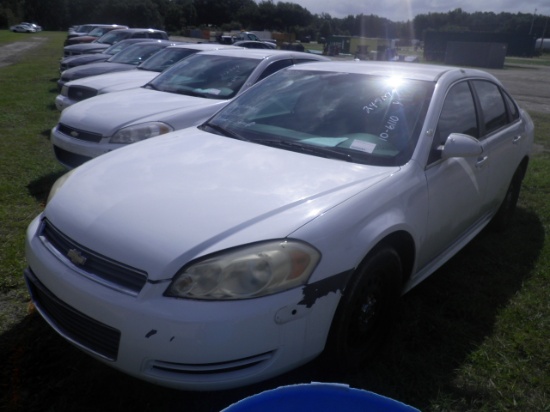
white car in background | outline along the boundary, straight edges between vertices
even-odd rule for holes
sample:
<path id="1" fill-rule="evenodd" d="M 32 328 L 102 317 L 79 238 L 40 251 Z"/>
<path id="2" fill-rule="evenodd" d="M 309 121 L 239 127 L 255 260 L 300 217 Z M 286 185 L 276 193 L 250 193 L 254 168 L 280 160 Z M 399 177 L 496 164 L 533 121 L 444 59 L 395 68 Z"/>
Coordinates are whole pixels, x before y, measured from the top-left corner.
<path id="1" fill-rule="evenodd" d="M 237 47 L 210 43 L 196 44 L 190 43 L 185 45 L 170 46 L 160 51 L 136 67 L 136 69 L 123 72 L 111 73 L 93 76 L 68 82 L 64 84 L 59 95 L 55 98 L 55 103 L 58 110 L 62 110 L 78 102 L 98 95 L 140 87 L 149 82 L 161 72 L 186 57 L 198 52 L 212 50 L 239 48 Z"/>
<path id="2" fill-rule="evenodd" d="M 32 25 L 28 23 L 20 23 L 22 24 L 15 25 L 10 27 L 10 31 L 14 32 L 25 33 L 33 33 L 37 32 L 37 29 Z"/>
<path id="3" fill-rule="evenodd" d="M 67 168 L 74 168 L 92 158 L 130 144 L 200 123 L 224 106 L 233 98 L 246 90 L 259 81 L 279 70 L 297 64 L 316 61 L 329 61 L 327 57 L 306 53 L 277 50 L 239 49 L 229 49 L 196 53 L 181 61 L 157 76 L 143 87 L 94 97 L 75 104 L 62 111 L 59 122 L 52 130 L 51 139 L 57 160 Z"/>
<path id="4" fill-rule="evenodd" d="M 71 81 L 104 74 L 133 70 L 139 65 L 163 49 L 167 47 L 175 45 L 179 43 L 168 40 L 155 40 L 147 39 L 143 42 L 138 42 L 127 47 L 112 56 L 105 61 L 97 62 L 78 66 L 62 71 L 57 82 L 59 91 L 60 91 L 65 83 Z"/>
<path id="5" fill-rule="evenodd" d="M 65 339 L 101 361 L 128 374 L 153 383 L 179 389 L 211 391 L 255 383 L 302 365 L 325 351 L 326 361 L 347 372 L 366 366 L 388 329 L 400 295 L 426 279 L 491 222 L 499 229 L 511 220 L 533 145 L 533 123 L 493 76 L 479 70 L 388 62 L 345 62 L 299 64 L 274 74 L 242 94 L 200 126 L 187 128 L 103 155 L 66 174 L 54 186 L 44 211 L 29 225 L 26 241 L 27 269 L 24 274 L 33 300 L 41 315 Z"/>

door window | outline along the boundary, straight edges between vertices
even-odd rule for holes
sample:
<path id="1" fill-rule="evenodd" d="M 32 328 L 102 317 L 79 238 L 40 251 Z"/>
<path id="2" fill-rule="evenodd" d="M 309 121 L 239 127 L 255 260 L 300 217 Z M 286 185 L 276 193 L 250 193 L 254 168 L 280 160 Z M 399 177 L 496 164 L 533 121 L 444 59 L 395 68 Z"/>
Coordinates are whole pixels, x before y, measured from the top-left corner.
<path id="1" fill-rule="evenodd" d="M 437 160 L 441 157 L 441 151 L 437 149 L 444 144 L 451 133 L 460 133 L 479 138 L 479 133 L 476 110 L 473 97 L 468 82 L 464 81 L 453 86 L 449 91 L 445 99 L 437 126 L 430 156 L 430 163 Z"/>
<path id="2" fill-rule="evenodd" d="M 476 80 L 472 82 L 479 100 L 483 117 L 483 135 L 487 135 L 500 128 L 508 124 L 508 118 L 505 103 L 499 88 L 496 84 L 485 81 Z"/>

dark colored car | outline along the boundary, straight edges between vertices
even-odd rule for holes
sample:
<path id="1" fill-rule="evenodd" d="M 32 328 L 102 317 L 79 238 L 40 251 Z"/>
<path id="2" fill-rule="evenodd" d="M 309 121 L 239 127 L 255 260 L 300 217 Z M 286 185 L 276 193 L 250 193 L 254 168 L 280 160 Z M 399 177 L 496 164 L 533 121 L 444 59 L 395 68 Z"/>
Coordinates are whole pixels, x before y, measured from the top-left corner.
<path id="1" fill-rule="evenodd" d="M 89 64 L 64 71 L 58 81 L 59 91 L 65 83 L 69 81 L 86 77 L 102 74 L 122 71 L 134 69 L 138 65 L 159 51 L 169 46 L 178 44 L 178 43 L 165 40 L 150 41 L 150 39 L 130 46 L 108 59 L 107 61 Z"/>
<path id="2" fill-rule="evenodd" d="M 128 39 L 117 42 L 100 53 L 95 53 L 70 56 L 63 58 L 60 63 L 60 73 L 68 69 L 82 65 L 101 62 L 107 60 L 117 53 L 134 44 L 149 41 L 157 41 L 154 39 L 149 39 L 135 38 L 133 39 Z"/>
<path id="3" fill-rule="evenodd" d="M 64 57 L 92 53 L 101 53 L 110 46 L 122 40 L 133 38 L 168 40 L 168 36 L 166 32 L 161 30 L 142 28 L 132 28 L 130 29 L 121 29 L 113 30 L 105 34 L 96 40 L 90 43 L 72 45 L 64 47 Z"/>
<path id="4" fill-rule="evenodd" d="M 106 33 L 112 30 L 123 29 L 128 29 L 129 27 L 125 25 L 107 24 L 99 24 L 95 25 L 91 25 L 87 26 L 95 26 L 88 32 L 83 33 L 81 32 L 71 32 L 68 36 L 64 43 L 65 46 L 69 45 L 86 43 L 90 43 L 104 35 Z"/>

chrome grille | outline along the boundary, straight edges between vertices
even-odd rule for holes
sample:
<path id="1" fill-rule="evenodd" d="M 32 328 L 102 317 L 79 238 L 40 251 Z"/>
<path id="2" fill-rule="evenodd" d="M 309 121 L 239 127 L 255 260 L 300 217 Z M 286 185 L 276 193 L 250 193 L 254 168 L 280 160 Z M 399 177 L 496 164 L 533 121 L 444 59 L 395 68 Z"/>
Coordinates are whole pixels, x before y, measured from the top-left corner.
<path id="1" fill-rule="evenodd" d="M 137 269 L 115 261 L 101 255 L 97 254 L 75 242 L 55 228 L 47 219 L 43 220 L 39 235 L 54 249 L 61 255 L 74 264 L 79 271 L 94 280 L 105 285 L 128 294 L 136 296 L 141 290 L 147 281 L 147 277 L 146 273 Z M 73 255 L 73 259 L 68 257 Z"/>
<path id="2" fill-rule="evenodd" d="M 83 131 L 66 125 L 61 123 L 59 123 L 57 127 L 58 131 L 66 135 L 76 139 L 92 142 L 98 143 L 101 141 L 102 137 L 100 134 Z"/>
<path id="3" fill-rule="evenodd" d="M 83 54 L 82 51 L 73 50 L 67 51 L 69 50 L 64 50 L 64 57 L 75 56 L 75 55 L 79 55 Z"/>
<path id="4" fill-rule="evenodd" d="M 121 332 L 115 329 L 99 322 L 87 316 L 68 305 L 59 299 L 46 288 L 36 277 L 29 268 L 25 272 L 25 276 L 33 301 L 41 314 L 58 332 L 70 341 L 107 359 L 113 361 L 117 360 Z"/>

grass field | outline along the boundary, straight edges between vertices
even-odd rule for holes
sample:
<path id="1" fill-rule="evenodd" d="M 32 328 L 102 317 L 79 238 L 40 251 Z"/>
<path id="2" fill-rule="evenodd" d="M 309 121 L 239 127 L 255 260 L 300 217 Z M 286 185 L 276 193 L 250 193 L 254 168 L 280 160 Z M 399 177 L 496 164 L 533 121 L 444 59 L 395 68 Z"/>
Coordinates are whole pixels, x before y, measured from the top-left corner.
<path id="1" fill-rule="evenodd" d="M 435 274 L 403 298 L 398 323 L 389 341 L 366 371 L 342 376 L 327 375 L 319 361 L 272 381 L 239 390 L 207 394 L 174 391 L 144 383 L 119 373 L 78 351 L 61 338 L 35 313 L 26 313 L 29 299 L 23 280 L 25 231 L 32 218 L 41 211 L 51 185 L 64 171 L 54 159 L 48 137 L 59 116 L 53 104 L 64 33 L 43 32 L 37 35 L 48 39 L 12 65 L 0 68 L 0 252 L 0 411 L 82 411 L 86 412 L 127 410 L 144 411 L 218 411 L 230 404 L 260 391 L 292 383 L 316 381 L 341 382 L 397 399 L 425 411 L 550 411 L 550 244 L 546 235 L 550 227 L 550 115 L 535 113 L 537 152 L 531 161 L 521 195 L 519 208 L 511 229 L 503 234 L 484 232 Z M 28 38 L 27 35 L 0 31 L 0 44 Z"/>

